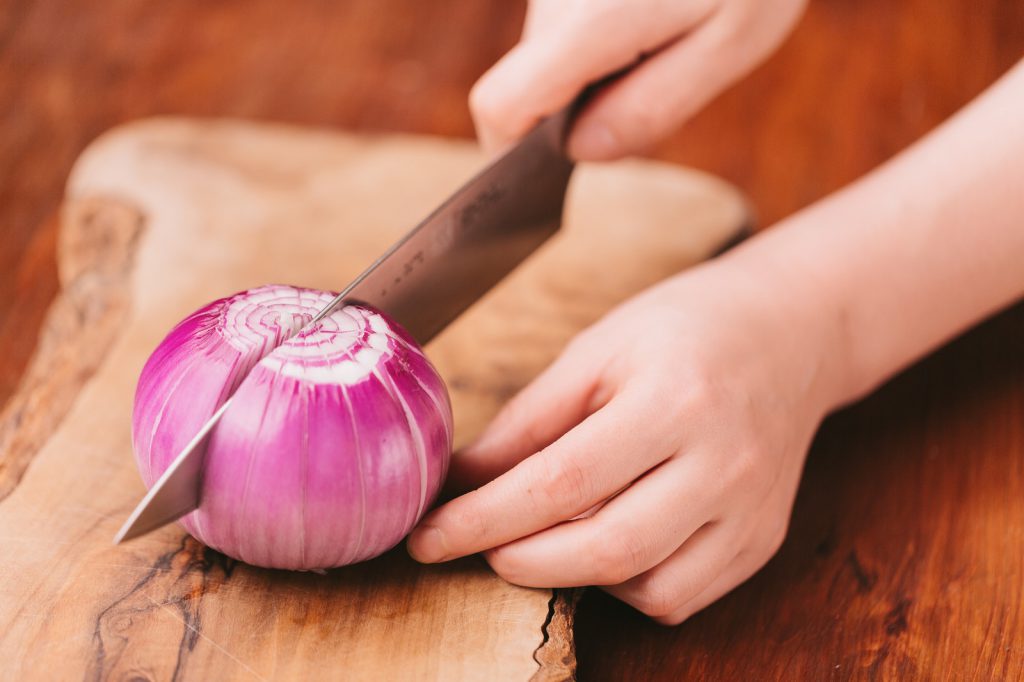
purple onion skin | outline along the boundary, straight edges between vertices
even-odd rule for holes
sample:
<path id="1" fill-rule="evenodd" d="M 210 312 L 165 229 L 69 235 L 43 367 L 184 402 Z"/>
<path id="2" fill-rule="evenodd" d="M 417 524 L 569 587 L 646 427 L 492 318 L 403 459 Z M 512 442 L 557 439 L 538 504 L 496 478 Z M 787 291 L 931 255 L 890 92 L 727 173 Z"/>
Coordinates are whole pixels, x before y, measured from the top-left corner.
<path id="1" fill-rule="evenodd" d="M 308 570 L 342 566 L 376 557 L 402 541 L 435 500 L 446 475 L 452 446 L 452 412 L 445 384 L 413 339 L 398 324 L 378 311 L 353 305 L 337 311 L 314 328 L 279 343 L 312 317 L 334 294 L 283 286 L 265 286 L 212 302 L 178 324 L 151 355 L 140 376 L 134 404 L 132 437 L 135 455 L 144 482 L 149 488 L 236 386 L 233 402 L 207 440 L 200 507 L 179 521 L 199 541 L 243 562 L 263 567 Z"/>

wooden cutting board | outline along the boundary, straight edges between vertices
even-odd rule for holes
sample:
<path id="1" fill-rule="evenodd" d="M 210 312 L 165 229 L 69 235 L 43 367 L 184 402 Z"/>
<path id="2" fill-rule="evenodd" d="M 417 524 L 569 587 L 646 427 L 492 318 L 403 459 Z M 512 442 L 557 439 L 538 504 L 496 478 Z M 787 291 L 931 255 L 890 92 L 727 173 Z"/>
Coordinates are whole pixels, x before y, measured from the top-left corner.
<path id="1" fill-rule="evenodd" d="M 567 679 L 573 675 L 572 593 L 509 586 L 476 557 L 437 566 L 417 566 L 400 547 L 374 561 L 317 575 L 254 569 L 206 549 L 173 525 L 119 548 L 111 545 L 112 536 L 144 491 L 130 454 L 129 417 L 136 378 L 148 354 L 177 320 L 215 297 L 273 281 L 336 290 L 479 167 L 484 157 L 468 142 L 403 136 L 365 137 L 244 122 L 156 119 L 126 125 L 101 137 L 82 155 L 69 180 L 58 255 L 63 290 L 50 312 L 23 384 L 0 418 L 0 672 L 12 679 L 337 679 Z M 704 174 L 645 161 L 579 168 L 570 190 L 566 229 L 427 348 L 452 393 L 458 446 L 474 437 L 502 404 L 551 360 L 570 337 L 622 299 L 665 276 L 705 258 L 735 238 L 748 219 L 744 203 L 734 189 Z"/>

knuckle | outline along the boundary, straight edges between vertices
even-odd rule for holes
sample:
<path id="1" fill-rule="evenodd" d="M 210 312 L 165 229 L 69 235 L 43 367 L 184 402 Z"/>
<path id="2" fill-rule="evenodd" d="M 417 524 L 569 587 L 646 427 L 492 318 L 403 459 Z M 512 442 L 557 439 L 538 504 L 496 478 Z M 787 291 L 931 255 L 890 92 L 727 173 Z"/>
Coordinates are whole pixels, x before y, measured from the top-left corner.
<path id="1" fill-rule="evenodd" d="M 473 116 L 478 124 L 490 126 L 500 119 L 500 114 L 497 103 L 493 95 L 493 90 L 490 86 L 488 77 L 486 75 L 472 87 L 469 96 L 469 106 Z"/>
<path id="2" fill-rule="evenodd" d="M 678 608 L 680 600 L 678 590 L 663 578 L 655 575 L 643 577 L 638 583 L 638 591 L 635 598 L 635 605 L 637 609 L 650 617 L 658 619 L 670 617 Z"/>
<path id="3" fill-rule="evenodd" d="M 671 627 L 677 626 L 679 625 L 688 618 L 688 614 L 683 610 L 679 610 L 662 616 L 652 616 L 653 620 L 661 625 Z"/>
<path id="4" fill-rule="evenodd" d="M 486 107 L 490 98 L 489 76 L 486 73 L 478 79 L 471 88 L 469 95 L 469 103 L 471 108 L 475 111 L 480 110 Z"/>
<path id="5" fill-rule="evenodd" d="M 748 489 L 759 483 L 759 463 L 762 459 L 757 449 L 752 447 L 739 448 L 727 465 L 726 480 L 734 487 L 738 486 L 744 489 Z"/>
<path id="6" fill-rule="evenodd" d="M 453 529 L 465 542 L 474 543 L 485 535 L 488 529 L 487 517 L 476 504 L 460 504 L 446 510 L 445 529 Z M 477 493 L 472 491 L 465 496 L 467 502 L 475 501 Z"/>
<path id="7" fill-rule="evenodd" d="M 778 553 L 784 543 L 786 537 L 788 532 L 788 519 L 783 519 L 783 522 L 777 524 L 774 530 L 767 534 L 767 540 L 765 546 L 765 562 Z"/>
<path id="8" fill-rule="evenodd" d="M 507 547 L 499 547 L 484 552 L 484 558 L 496 574 L 506 581 L 513 584 L 522 584 L 523 578 L 522 568 L 515 559 L 514 553 L 509 551 Z"/>
<path id="9" fill-rule="evenodd" d="M 684 381 L 685 388 L 681 391 L 680 399 L 684 408 L 688 410 L 701 410 L 706 409 L 717 402 L 717 393 L 715 381 L 707 372 L 707 363 L 698 358 L 692 365 Z"/>
<path id="10" fill-rule="evenodd" d="M 646 552 L 642 542 L 635 533 L 623 532 L 605 532 L 596 535 L 592 542 L 589 553 L 593 568 L 594 579 L 597 584 L 612 585 L 623 583 L 641 572 Z"/>
<path id="11" fill-rule="evenodd" d="M 653 112 L 630 105 L 620 105 L 620 110 L 613 115 L 604 119 L 604 123 L 607 127 L 612 138 L 616 143 L 621 153 L 634 153 L 642 151 L 657 135 L 654 125 L 654 117 Z"/>
<path id="12" fill-rule="evenodd" d="M 530 413 L 525 405 L 521 407 L 517 407 L 514 411 L 517 417 L 517 423 L 521 424 L 522 437 L 531 452 L 536 452 L 547 446 L 548 434 L 541 426 L 537 420 L 529 418 Z"/>
<path id="13" fill-rule="evenodd" d="M 539 468 L 539 475 L 542 479 L 537 487 L 541 496 L 538 503 L 548 509 L 576 509 L 587 504 L 590 498 L 590 486 L 588 473 L 579 461 L 571 457 L 553 458 L 542 453 L 540 459 L 543 464 Z"/>
<path id="14" fill-rule="evenodd" d="M 688 611 L 681 609 L 665 615 L 659 615 L 653 616 L 653 621 L 659 625 L 663 625 L 669 628 L 673 628 L 685 621 L 691 615 Z"/>
<path id="15" fill-rule="evenodd" d="M 765 563 L 779 552 L 785 540 L 785 534 L 783 533 L 772 539 L 768 545 L 767 549 Z"/>
<path id="16" fill-rule="evenodd" d="M 660 137 L 671 130 L 681 117 L 678 112 L 679 106 L 672 97 L 653 98 L 629 98 L 621 97 L 615 100 L 614 108 L 603 121 L 608 127 L 613 137 L 626 151 L 635 152 L 643 151 Z"/>

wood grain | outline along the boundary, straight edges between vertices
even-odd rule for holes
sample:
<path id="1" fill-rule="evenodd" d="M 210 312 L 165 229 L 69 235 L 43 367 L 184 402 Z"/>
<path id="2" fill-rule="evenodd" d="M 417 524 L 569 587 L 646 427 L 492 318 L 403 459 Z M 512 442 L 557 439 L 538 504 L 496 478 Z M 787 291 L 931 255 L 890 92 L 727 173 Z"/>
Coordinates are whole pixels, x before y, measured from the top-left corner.
<path id="1" fill-rule="evenodd" d="M 83 154 L 71 177 L 61 240 L 61 276 L 66 285 L 46 322 L 39 352 L 0 429 L 0 458 L 10 464 L 7 498 L 0 500 L 0 536 L 17 550 L 0 558 L 0 658 L 16 677 L 68 676 L 221 679 L 494 679 L 554 681 L 571 678 L 575 664 L 571 629 L 575 592 L 525 589 L 504 583 L 477 557 L 439 566 L 419 566 L 400 547 L 377 560 L 317 576 L 262 570 L 230 561 L 169 527 L 122 548 L 108 544 L 115 528 L 143 493 L 130 451 L 128 424 L 134 380 L 149 353 L 174 322 L 209 299 L 275 280 L 326 289 L 353 278 L 372 258 L 481 165 L 484 157 L 470 144 L 411 137 L 359 137 L 280 126 L 165 118 L 134 123 L 104 135 Z M 427 348 L 450 388 L 459 445 L 477 434 L 505 400 L 548 364 L 572 335 L 624 297 L 719 250 L 746 225 L 746 205 L 734 190 L 710 176 L 647 162 L 578 170 L 574 177 L 564 230 Z M 646 238 L 640 241 L 626 217 L 641 219 Z M 322 660 L 345 661 L 340 669 L 320 670 Z M 678 228 L 679 215 L 689 216 L 687 230 Z M 603 265 L 613 259 L 621 266 L 613 273 Z"/>
<path id="2" fill-rule="evenodd" d="M 6 105 L 0 110 L 0 402 L 10 396 L 32 352 L 47 304 L 58 289 L 54 253 L 63 183 L 75 158 L 97 134 L 127 119 L 162 113 L 247 116 L 368 130 L 396 130 L 462 136 L 472 134 L 464 99 L 473 81 L 516 39 L 523 2 L 363 0 L 282 4 L 273 0 L 153 3 L 124 0 L 0 0 L 0 92 Z M 815 449 L 784 553 L 754 582 L 681 629 L 663 631 L 593 591 L 581 604 L 580 662 L 586 679 L 677 679 L 722 669 L 741 677 L 777 678 L 856 651 L 869 662 L 884 629 L 866 609 L 850 611 L 820 592 L 793 591 L 792 562 L 803 561 L 800 576 L 858 575 L 866 552 L 875 558 L 865 574 L 867 603 L 899 604 L 900 592 L 888 577 L 907 546 L 932 548 L 927 561 L 917 562 L 914 605 L 942 599 L 954 575 L 971 575 L 973 615 L 963 620 L 922 617 L 919 606 L 909 605 L 904 657 L 916 662 L 943 661 L 951 678 L 981 677 L 980 659 L 1003 671 L 1022 654 L 997 648 L 1000 637 L 986 638 L 991 623 L 1014 641 L 1024 640 L 1024 631 L 999 605 L 1002 586 L 1021 582 L 1024 569 L 1012 560 L 1024 551 L 1012 524 L 988 546 L 969 540 L 958 527 L 936 535 L 929 518 L 973 517 L 971 504 L 990 510 L 1006 495 L 1024 496 L 1013 458 L 1021 440 L 1020 309 L 978 329 L 860 406 L 827 424 Z M 765 225 L 847 182 L 910 143 L 984 88 L 1024 52 L 1024 5 L 1017 0 L 813 0 L 799 28 L 775 57 L 651 153 L 658 158 L 705 168 L 734 182 L 750 194 Z M 923 507 L 910 503 L 924 495 L 915 467 L 880 467 L 881 453 L 949 473 L 943 491 L 968 483 L 980 496 L 929 494 Z M 825 559 L 812 559 L 825 534 L 800 529 L 835 524 L 834 546 L 857 544 L 856 562 L 836 549 Z M 754 617 L 771 620 L 776 613 L 786 629 L 763 647 L 745 626 Z M 822 676 L 840 679 L 880 677 L 867 668 L 825 670 Z M 948 467 L 942 457 L 951 449 L 962 454 Z M 829 614 L 817 620 L 799 621 L 803 614 Z M 871 500 L 872 518 L 864 519 L 866 500 Z M 723 626 L 711 629 L 711 613 Z M 747 636 L 750 649 L 735 648 Z"/>
<path id="3" fill-rule="evenodd" d="M 36 351 L 22 381 L 22 388 L 6 403 L 0 415 L 0 503 L 15 488 L 34 456 L 61 422 L 83 385 L 106 355 L 127 312 L 129 274 L 142 220 L 140 213 L 132 207 L 110 200 L 91 199 L 67 204 L 63 221 L 76 227 L 62 232 L 61 262 L 62 290 L 47 313 Z"/>

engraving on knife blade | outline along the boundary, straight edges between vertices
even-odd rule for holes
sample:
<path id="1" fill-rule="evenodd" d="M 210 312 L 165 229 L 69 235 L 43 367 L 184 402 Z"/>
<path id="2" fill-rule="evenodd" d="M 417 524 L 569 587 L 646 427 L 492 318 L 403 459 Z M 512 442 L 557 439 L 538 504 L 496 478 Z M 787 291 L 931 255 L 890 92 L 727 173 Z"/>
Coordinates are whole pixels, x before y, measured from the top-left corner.
<path id="1" fill-rule="evenodd" d="M 493 185 L 483 191 L 462 209 L 460 213 L 459 220 L 461 226 L 473 225 L 478 223 L 480 214 L 486 209 L 500 202 L 505 192 L 501 186 Z"/>

